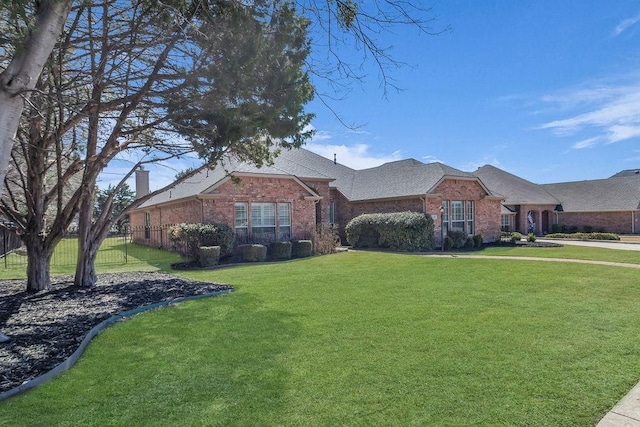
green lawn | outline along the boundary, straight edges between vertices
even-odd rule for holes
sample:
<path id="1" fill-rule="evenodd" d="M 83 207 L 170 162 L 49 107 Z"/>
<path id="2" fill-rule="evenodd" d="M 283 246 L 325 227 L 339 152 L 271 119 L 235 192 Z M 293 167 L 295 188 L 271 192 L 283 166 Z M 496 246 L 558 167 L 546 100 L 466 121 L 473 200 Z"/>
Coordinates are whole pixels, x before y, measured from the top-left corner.
<path id="1" fill-rule="evenodd" d="M 622 250 L 594 247 L 586 247 L 573 245 L 564 245 L 563 247 L 553 248 L 518 247 L 512 246 L 490 246 L 481 251 L 469 253 L 475 255 L 495 255 L 506 256 L 529 257 L 558 258 L 570 259 L 595 260 L 636 264 L 640 264 L 640 252 L 636 251 Z"/>
<path id="2" fill-rule="evenodd" d="M 593 426 L 640 378 L 640 280 L 636 269 L 514 260 L 438 258 L 368 252 L 351 252 L 285 263 L 247 266 L 185 273 L 189 278 L 234 284 L 236 291 L 221 297 L 192 301 L 141 315 L 108 329 L 95 339 L 76 366 L 58 378 L 34 390 L 0 404 L 0 425 L 62 425 L 129 426 L 138 425 L 239 426 L 506 425 Z"/>
<path id="3" fill-rule="evenodd" d="M 96 258 L 96 268 L 99 273 L 125 271 L 153 271 L 169 267 L 171 263 L 179 262 L 181 258 L 178 254 L 130 242 L 126 244 L 122 237 L 108 237 L 102 244 Z M 74 275 L 77 258 L 78 244 L 76 238 L 64 239 L 57 245 L 51 260 L 51 275 Z M 11 279 L 24 277 L 27 263 L 26 255 L 14 252 L 7 255 L 7 259 L 0 259 L 0 279 Z"/>

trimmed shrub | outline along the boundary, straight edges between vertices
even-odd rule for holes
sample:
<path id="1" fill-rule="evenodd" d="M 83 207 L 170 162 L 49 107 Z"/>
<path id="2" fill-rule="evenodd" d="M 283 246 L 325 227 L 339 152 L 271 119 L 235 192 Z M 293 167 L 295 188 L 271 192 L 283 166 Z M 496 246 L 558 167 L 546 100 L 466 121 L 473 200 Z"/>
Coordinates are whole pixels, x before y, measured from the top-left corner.
<path id="1" fill-rule="evenodd" d="M 474 244 L 475 247 L 478 248 L 482 247 L 483 242 L 483 238 L 481 235 L 477 234 L 473 236 Z"/>
<path id="2" fill-rule="evenodd" d="M 536 237 L 534 233 L 528 233 L 527 237 L 527 241 L 530 242 L 534 242 L 536 241 Z"/>
<path id="3" fill-rule="evenodd" d="M 465 247 L 465 245 L 467 238 L 467 234 L 463 231 L 458 230 L 454 231 L 449 231 L 447 235 L 448 237 L 452 239 L 452 244 L 451 248 L 454 249 L 461 249 Z"/>
<path id="4" fill-rule="evenodd" d="M 452 238 L 448 236 L 444 238 L 444 250 L 450 250 L 453 246 L 454 242 Z"/>
<path id="5" fill-rule="evenodd" d="M 258 262 L 265 261 L 267 257 L 267 247 L 263 245 L 259 244 L 245 244 L 239 246 L 240 253 L 243 261 L 248 262 Z"/>
<path id="6" fill-rule="evenodd" d="M 546 235 L 547 238 L 568 239 L 591 240 L 620 240 L 619 234 L 611 233 L 604 233 L 597 232 L 593 233 L 555 233 Z"/>
<path id="7" fill-rule="evenodd" d="M 434 223 L 430 216 L 416 212 L 400 212 L 398 213 L 372 214 L 363 214 L 351 220 L 345 228 L 348 243 L 354 247 L 367 248 L 365 247 L 388 248 L 400 251 L 419 251 L 432 250 L 435 246 Z"/>
<path id="8" fill-rule="evenodd" d="M 515 243 L 520 242 L 522 238 L 522 234 L 521 234 L 518 232 L 512 232 L 511 235 L 511 242 L 515 244 Z"/>
<path id="9" fill-rule="evenodd" d="M 313 244 L 311 240 L 293 240 L 292 243 L 292 258 L 302 258 L 311 256 L 313 253 Z"/>
<path id="10" fill-rule="evenodd" d="M 588 225 L 584 225 L 583 228 L 584 233 L 592 233 L 594 231 L 593 227 Z"/>
<path id="11" fill-rule="evenodd" d="M 220 257 L 220 246 L 200 246 L 199 249 L 198 258 L 198 262 L 201 267 L 210 267 L 218 264 Z"/>
<path id="12" fill-rule="evenodd" d="M 267 252 L 269 258 L 272 259 L 281 260 L 290 259 L 292 255 L 292 243 L 288 241 L 277 241 L 269 244 Z"/>
<path id="13" fill-rule="evenodd" d="M 552 233 L 561 233 L 563 230 L 564 226 L 561 224 L 553 224 L 552 223 L 551 228 Z"/>
<path id="14" fill-rule="evenodd" d="M 470 249 L 474 248 L 474 244 L 475 245 L 473 237 L 469 236 L 466 240 L 464 244 L 464 248 L 466 249 Z"/>
<path id="15" fill-rule="evenodd" d="M 197 262 L 199 254 L 198 248 L 201 246 L 220 246 L 220 256 L 224 256 L 231 253 L 235 240 L 235 236 L 231 227 L 226 224 L 209 224 L 183 223 L 170 228 L 169 235 L 171 241 L 182 246 L 182 255 L 194 258 Z"/>

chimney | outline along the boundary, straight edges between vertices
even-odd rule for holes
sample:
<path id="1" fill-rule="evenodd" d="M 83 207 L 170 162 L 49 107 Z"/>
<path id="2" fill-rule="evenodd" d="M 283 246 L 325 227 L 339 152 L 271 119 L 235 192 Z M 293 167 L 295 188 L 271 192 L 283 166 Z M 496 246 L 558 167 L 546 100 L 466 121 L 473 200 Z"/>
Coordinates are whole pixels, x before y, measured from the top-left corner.
<path id="1" fill-rule="evenodd" d="M 143 166 L 141 166 L 135 171 L 136 185 L 135 189 L 136 193 L 136 199 L 140 198 L 148 194 L 149 194 L 149 171 L 145 170 Z"/>

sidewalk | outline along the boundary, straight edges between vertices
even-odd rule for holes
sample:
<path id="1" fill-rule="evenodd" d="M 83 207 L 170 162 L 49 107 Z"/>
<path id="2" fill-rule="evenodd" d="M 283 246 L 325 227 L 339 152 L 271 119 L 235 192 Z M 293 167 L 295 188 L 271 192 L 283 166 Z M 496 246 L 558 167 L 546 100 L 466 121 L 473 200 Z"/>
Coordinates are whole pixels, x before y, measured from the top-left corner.
<path id="1" fill-rule="evenodd" d="M 564 239 L 553 239 L 537 238 L 536 241 L 558 243 L 564 245 L 571 245 L 606 248 L 610 249 L 625 250 L 640 251 L 640 242 L 637 242 L 632 239 L 617 241 L 578 240 Z"/>
<path id="2" fill-rule="evenodd" d="M 605 415 L 597 425 L 596 427 L 640 427 L 640 383 L 638 383 L 624 398 Z"/>

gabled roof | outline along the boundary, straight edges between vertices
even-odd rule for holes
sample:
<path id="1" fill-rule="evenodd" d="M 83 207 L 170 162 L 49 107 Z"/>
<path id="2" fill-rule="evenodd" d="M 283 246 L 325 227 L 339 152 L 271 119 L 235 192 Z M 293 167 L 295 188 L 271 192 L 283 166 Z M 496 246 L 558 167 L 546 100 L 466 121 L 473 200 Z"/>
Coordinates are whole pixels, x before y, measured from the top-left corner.
<path id="1" fill-rule="evenodd" d="M 296 162 L 287 161 L 286 155 L 275 159 L 274 165 L 265 165 L 260 167 L 228 157 L 224 158 L 214 168 L 202 167 L 199 172 L 187 179 L 174 185 L 169 189 L 149 199 L 140 206 L 142 208 L 164 203 L 172 202 L 208 193 L 232 175 L 241 177 L 258 174 L 263 175 L 278 176 L 327 181 L 332 181 L 330 177 Z"/>
<path id="2" fill-rule="evenodd" d="M 231 175 L 244 176 L 256 174 L 278 176 L 287 176 L 304 181 L 313 180 L 329 181 L 329 186 L 335 188 L 351 201 L 360 201 L 423 196 L 429 193 L 445 178 L 467 179 L 479 182 L 489 195 L 493 195 L 481 181 L 473 174 L 456 169 L 440 163 L 425 164 L 415 159 L 409 159 L 387 163 L 377 167 L 361 170 L 355 170 L 334 162 L 324 157 L 304 149 L 283 150 L 272 165 L 266 165 L 261 168 L 226 157 L 215 168 L 211 169 L 205 167 L 192 177 L 175 185 L 170 189 L 155 196 L 141 205 L 142 208 L 196 196 L 208 194 Z"/>
<path id="3" fill-rule="evenodd" d="M 425 164 L 414 159 L 408 159 L 386 163 L 377 167 L 356 171 L 354 183 L 350 193 L 345 195 L 352 201 L 357 201 L 422 196 L 432 191 L 441 180 L 447 177 L 451 177 L 476 180 L 477 178 L 469 173 L 458 170 L 440 163 L 433 163 Z"/>
<path id="4" fill-rule="evenodd" d="M 556 205 L 561 204 L 559 200 L 551 194 L 543 187 L 509 173 L 505 171 L 490 165 L 485 165 L 476 170 L 474 175 L 480 178 L 482 182 L 494 192 L 502 195 L 505 199 L 504 204 L 509 205 L 535 205 Z"/>
<path id="5" fill-rule="evenodd" d="M 549 184 L 540 185 L 547 191 L 562 201 L 563 211 L 568 212 L 619 211 L 636 210 L 640 209 L 640 175 L 633 175 L 605 179 Z"/>

